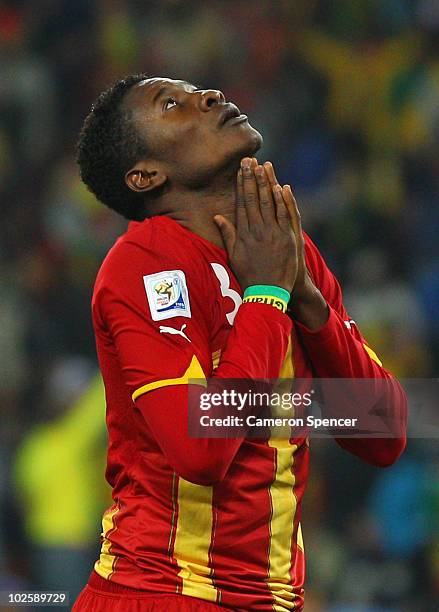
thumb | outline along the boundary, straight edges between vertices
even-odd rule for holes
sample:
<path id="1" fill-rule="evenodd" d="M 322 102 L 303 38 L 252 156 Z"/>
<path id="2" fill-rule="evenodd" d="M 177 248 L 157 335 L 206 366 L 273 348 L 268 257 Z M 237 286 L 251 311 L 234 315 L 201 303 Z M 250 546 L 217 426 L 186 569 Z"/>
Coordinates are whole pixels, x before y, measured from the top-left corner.
<path id="1" fill-rule="evenodd" d="M 236 238 L 236 232 L 235 228 L 231 222 L 227 220 L 224 216 L 220 215 L 215 215 L 214 220 L 222 236 L 225 247 L 229 256 L 231 255 L 233 251 Z"/>

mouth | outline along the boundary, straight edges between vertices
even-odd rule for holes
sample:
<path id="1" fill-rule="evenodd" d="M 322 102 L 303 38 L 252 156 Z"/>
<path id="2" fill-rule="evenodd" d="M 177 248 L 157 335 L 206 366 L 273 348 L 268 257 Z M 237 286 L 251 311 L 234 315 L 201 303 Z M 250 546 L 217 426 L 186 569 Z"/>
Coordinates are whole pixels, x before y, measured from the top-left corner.
<path id="1" fill-rule="evenodd" d="M 241 113 L 237 106 L 231 103 L 224 104 L 224 109 L 221 111 L 220 116 L 219 126 L 221 127 L 229 123 L 233 123 L 233 124 L 242 122 L 247 120 L 247 116 Z"/>

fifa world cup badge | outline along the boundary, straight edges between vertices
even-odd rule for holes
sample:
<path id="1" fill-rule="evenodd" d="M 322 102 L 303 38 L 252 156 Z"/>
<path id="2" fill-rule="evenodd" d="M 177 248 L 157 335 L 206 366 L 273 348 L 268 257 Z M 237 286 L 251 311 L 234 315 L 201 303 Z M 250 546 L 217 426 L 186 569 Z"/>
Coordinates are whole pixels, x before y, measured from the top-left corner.
<path id="1" fill-rule="evenodd" d="M 191 318 L 191 313 L 189 297 L 185 274 L 182 270 L 174 270 L 172 271 L 165 271 L 149 275 L 142 276 L 150 309 L 152 320 L 157 321 L 179 316 Z"/>

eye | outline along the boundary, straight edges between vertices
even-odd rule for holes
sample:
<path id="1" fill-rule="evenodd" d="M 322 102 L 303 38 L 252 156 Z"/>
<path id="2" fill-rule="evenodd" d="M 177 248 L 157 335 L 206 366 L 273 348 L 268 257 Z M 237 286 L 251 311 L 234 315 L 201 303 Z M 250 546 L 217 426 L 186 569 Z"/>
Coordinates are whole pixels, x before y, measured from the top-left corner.
<path id="1" fill-rule="evenodd" d="M 177 103 L 175 99 L 171 97 L 167 99 L 164 106 L 164 110 L 168 110 L 171 108 L 172 108 L 177 105 Z"/>

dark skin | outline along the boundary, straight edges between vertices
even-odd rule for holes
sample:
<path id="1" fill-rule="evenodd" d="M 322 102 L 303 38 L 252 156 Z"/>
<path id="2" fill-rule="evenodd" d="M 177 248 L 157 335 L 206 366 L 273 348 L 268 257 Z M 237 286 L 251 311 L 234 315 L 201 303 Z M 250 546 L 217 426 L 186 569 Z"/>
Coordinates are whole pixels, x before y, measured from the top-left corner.
<path id="1" fill-rule="evenodd" d="M 151 153 L 146 159 L 139 160 L 126 174 L 125 180 L 130 189 L 146 193 L 160 188 L 160 196 L 148 204 L 150 215 L 167 215 L 185 227 L 227 251 L 230 265 L 243 289 L 252 284 L 271 284 L 283 287 L 292 293 L 290 312 L 294 318 L 313 330 L 321 328 L 328 319 L 328 308 L 326 302 L 308 274 L 304 254 L 304 244 L 299 211 L 290 187 L 279 185 L 270 162 L 260 165 L 252 156 L 262 145 L 262 137 L 234 105 L 226 102 L 223 94 L 216 90 L 201 90 L 186 82 L 162 78 L 144 80 L 132 88 L 124 102 L 124 107 L 132 112 L 140 134 L 144 134 Z"/>

